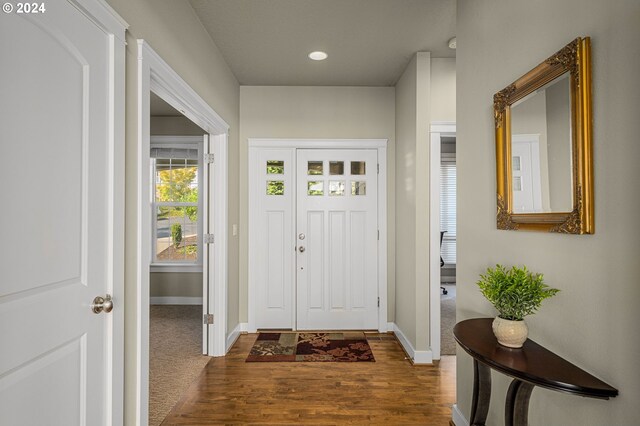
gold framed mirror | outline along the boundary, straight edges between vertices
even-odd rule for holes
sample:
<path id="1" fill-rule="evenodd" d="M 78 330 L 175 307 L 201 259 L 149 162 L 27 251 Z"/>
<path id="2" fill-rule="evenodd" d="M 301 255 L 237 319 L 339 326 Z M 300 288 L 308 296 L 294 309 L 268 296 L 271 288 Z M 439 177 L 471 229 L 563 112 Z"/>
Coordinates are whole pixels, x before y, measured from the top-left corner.
<path id="1" fill-rule="evenodd" d="M 527 230 L 579 234 L 594 234 L 593 193 L 590 40 L 586 37 L 576 39 L 510 85 L 494 95 L 497 180 L 497 228 L 507 230 Z"/>

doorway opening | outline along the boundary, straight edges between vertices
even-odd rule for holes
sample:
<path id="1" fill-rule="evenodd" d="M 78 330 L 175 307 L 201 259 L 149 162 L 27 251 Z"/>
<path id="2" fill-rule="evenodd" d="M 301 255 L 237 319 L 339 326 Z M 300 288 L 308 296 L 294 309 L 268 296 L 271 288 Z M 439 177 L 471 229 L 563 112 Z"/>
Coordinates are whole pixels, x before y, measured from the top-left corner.
<path id="1" fill-rule="evenodd" d="M 440 359 L 441 355 L 455 355 L 456 347 L 452 332 L 455 321 L 455 305 L 456 289 L 455 285 L 456 265 L 456 242 L 457 238 L 456 225 L 456 124 L 452 122 L 445 122 L 431 124 L 430 143 L 430 250 L 431 254 L 430 259 L 430 341 L 434 359 Z"/>
<path id="2" fill-rule="evenodd" d="M 156 265 L 154 261 L 162 260 L 166 262 L 182 255 L 183 263 L 194 256 L 201 259 L 200 297 L 202 306 L 197 308 L 201 334 L 200 354 L 219 356 L 226 354 L 227 262 L 227 143 L 229 127 L 203 99 L 142 40 L 138 40 L 138 200 L 137 237 L 138 241 L 137 296 L 137 360 L 136 367 L 137 385 L 136 424 L 147 424 L 149 420 L 149 387 L 151 274 L 154 267 L 165 266 L 164 273 L 183 273 L 185 265 Z M 161 143 L 154 147 L 157 158 L 152 154 L 151 133 L 151 109 L 152 93 L 198 128 L 198 134 L 203 135 L 201 144 L 195 143 L 196 160 L 186 146 L 169 147 Z M 202 176 L 195 203 L 192 199 L 164 200 L 156 198 L 159 188 L 151 187 L 155 179 L 163 185 L 162 177 L 155 175 L 167 170 L 179 170 L 183 174 L 193 173 L 192 167 L 197 164 L 196 176 L 200 171 Z M 194 194 L 192 182 L 181 186 L 185 196 Z M 152 164 L 159 164 L 165 170 L 152 170 Z M 170 193 L 178 188 L 169 182 Z"/>
<path id="3" fill-rule="evenodd" d="M 207 166 L 204 161 L 204 144 L 209 142 L 207 133 L 151 91 L 150 96 L 150 148 L 152 249 L 150 270 L 149 349 L 149 426 L 155 426 L 160 424 L 210 359 L 206 354 L 206 337 L 202 325 L 204 283 L 202 270 L 203 256 L 203 207 L 206 201 L 203 191 L 204 180 L 208 178 Z"/>
<path id="4" fill-rule="evenodd" d="M 456 321 L 456 192 L 456 136 L 441 136 L 440 185 L 440 215 L 441 243 L 440 255 L 441 259 L 440 276 L 440 284 L 442 291 L 440 299 L 441 309 L 440 315 L 441 321 L 441 355 L 456 355 L 456 346 L 452 331 Z"/>

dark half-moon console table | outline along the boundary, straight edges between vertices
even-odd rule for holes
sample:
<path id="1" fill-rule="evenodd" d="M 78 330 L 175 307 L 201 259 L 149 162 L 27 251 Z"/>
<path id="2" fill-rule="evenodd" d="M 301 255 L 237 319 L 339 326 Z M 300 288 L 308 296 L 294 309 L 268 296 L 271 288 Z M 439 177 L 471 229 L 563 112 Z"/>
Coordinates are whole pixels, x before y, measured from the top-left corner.
<path id="1" fill-rule="evenodd" d="M 505 407 L 505 426 L 526 426 L 530 396 L 535 386 L 586 397 L 607 399 L 618 395 L 618 390 L 576 366 L 531 340 L 527 339 L 522 348 L 514 349 L 503 346 L 498 343 L 492 331 L 493 318 L 479 318 L 462 321 L 456 324 L 453 331 L 456 341 L 474 360 L 474 380 L 472 406 L 470 422 L 471 426 L 485 425 L 488 412 L 491 393 L 491 368 L 514 378 L 507 392 Z"/>

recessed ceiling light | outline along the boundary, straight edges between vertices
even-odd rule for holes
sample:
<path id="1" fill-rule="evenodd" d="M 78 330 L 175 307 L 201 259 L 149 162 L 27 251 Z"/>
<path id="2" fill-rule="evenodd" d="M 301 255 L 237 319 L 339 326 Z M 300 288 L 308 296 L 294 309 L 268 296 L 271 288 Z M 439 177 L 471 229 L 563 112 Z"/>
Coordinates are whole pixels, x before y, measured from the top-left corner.
<path id="1" fill-rule="evenodd" d="M 328 57 L 327 53 L 326 53 L 322 51 L 314 51 L 309 54 L 308 57 L 313 60 L 320 61 L 325 59 Z"/>
<path id="2" fill-rule="evenodd" d="M 456 49 L 457 45 L 457 41 L 455 36 L 448 41 L 448 47 L 452 49 Z"/>

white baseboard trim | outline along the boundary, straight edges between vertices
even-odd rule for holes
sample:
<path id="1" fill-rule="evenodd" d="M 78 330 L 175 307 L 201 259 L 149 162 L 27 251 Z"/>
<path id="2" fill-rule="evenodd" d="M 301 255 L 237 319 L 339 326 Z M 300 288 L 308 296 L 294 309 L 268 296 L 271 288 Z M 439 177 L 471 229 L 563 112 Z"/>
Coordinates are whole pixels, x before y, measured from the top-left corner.
<path id="1" fill-rule="evenodd" d="M 202 305 L 203 301 L 203 297 L 150 297 L 150 304 L 153 305 Z"/>
<path id="2" fill-rule="evenodd" d="M 239 327 L 240 327 L 239 331 L 242 333 L 248 332 L 248 323 L 239 323 Z"/>
<path id="3" fill-rule="evenodd" d="M 400 328 L 394 323 L 390 323 L 390 329 L 393 330 L 396 336 L 406 352 L 412 360 L 414 364 L 433 364 L 433 354 L 431 350 L 425 351 L 417 351 L 406 337 Z"/>
<path id="4" fill-rule="evenodd" d="M 228 352 L 235 343 L 239 337 L 241 333 L 242 329 L 242 323 L 240 323 L 233 329 L 235 330 L 231 331 L 227 337 L 226 342 L 226 351 L 224 352 L 228 353 Z"/>
<path id="5" fill-rule="evenodd" d="M 469 426 L 469 422 L 464 416 L 459 409 L 456 403 L 452 407 L 452 420 L 455 425 L 456 426 Z"/>

